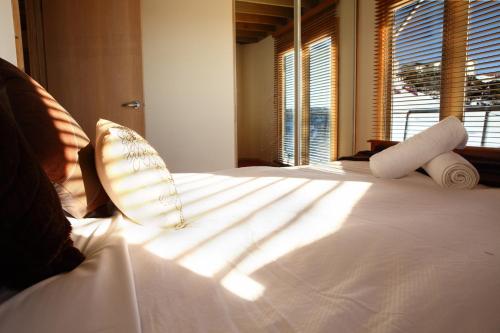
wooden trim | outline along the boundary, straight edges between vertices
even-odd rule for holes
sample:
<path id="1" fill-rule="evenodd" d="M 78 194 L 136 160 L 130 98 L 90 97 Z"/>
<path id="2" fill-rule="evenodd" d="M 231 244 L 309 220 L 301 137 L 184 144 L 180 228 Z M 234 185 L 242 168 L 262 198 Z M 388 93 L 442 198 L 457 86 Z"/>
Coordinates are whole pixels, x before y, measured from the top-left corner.
<path id="1" fill-rule="evenodd" d="M 255 158 L 239 158 L 237 162 L 239 169 L 240 167 L 259 166 L 263 166 L 280 167 L 287 166 L 277 161 L 273 162 L 265 161 L 261 159 Z"/>
<path id="2" fill-rule="evenodd" d="M 240 36 L 236 37 L 236 42 L 240 44 L 244 44 L 255 43 L 261 40 L 263 38 L 257 37 L 245 37 Z"/>
<path id="3" fill-rule="evenodd" d="M 293 8 L 275 6 L 237 1 L 236 0 L 235 7 L 235 11 L 238 13 L 242 13 L 260 15 L 270 16 L 275 17 L 287 18 L 289 19 L 293 17 Z"/>
<path id="4" fill-rule="evenodd" d="M 239 30 L 239 28 L 236 32 L 238 38 L 244 37 L 242 38 L 255 38 L 259 39 L 263 38 L 267 36 L 267 32 L 257 31 Z"/>
<path id="5" fill-rule="evenodd" d="M 29 75 L 47 89 L 47 80 L 45 54 L 44 35 L 42 8 L 42 0 L 25 0 L 26 12 L 27 38 L 27 43 L 29 55 L 30 72 Z"/>
<path id="6" fill-rule="evenodd" d="M 268 5 L 285 7 L 292 8 L 294 7 L 294 1 L 292 0 L 237 0 L 241 2 L 242 2 L 258 4 L 264 4 Z M 302 0 L 301 2 L 302 8 L 311 8 L 316 1 L 306 0 Z"/>
<path id="7" fill-rule="evenodd" d="M 462 149 L 454 149 L 455 152 L 461 155 L 467 155 L 471 156 L 480 157 L 487 159 L 491 161 L 496 161 L 500 162 L 500 148 L 479 147 L 468 146 Z M 378 152 L 385 149 L 400 143 L 396 141 L 380 140 L 368 140 L 371 147 L 371 151 Z"/>
<path id="8" fill-rule="evenodd" d="M 360 63 L 358 54 L 359 36 L 359 4 L 358 0 L 353 0 L 356 1 L 355 6 L 356 11 L 355 14 L 355 30 L 354 65 L 355 66 L 354 73 L 354 106 L 353 110 L 354 114 L 353 122 L 354 120 L 353 129 L 353 141 L 352 145 L 354 154 L 357 150 L 357 140 L 359 131 L 358 130 L 359 116 L 358 112 L 359 108 L 359 104 L 358 100 L 359 95 L 358 92 L 360 89 L 358 81 L 359 77 L 359 65 Z"/>
<path id="9" fill-rule="evenodd" d="M 279 6 L 293 8 L 294 4 L 294 1 L 292 0 L 241 0 L 238 2 L 244 2 L 248 3 L 261 4 L 276 6 Z"/>
<path id="10" fill-rule="evenodd" d="M 278 26 L 276 25 L 282 25 L 286 24 L 287 20 L 286 18 L 275 17 L 269 16 L 265 16 L 252 14 L 242 13 L 235 13 L 235 21 L 239 23 L 248 23 L 265 24 Z"/>
<path id="11" fill-rule="evenodd" d="M 440 120 L 444 119 L 449 116 L 455 116 L 461 120 L 463 119 L 466 75 L 467 49 L 467 31 L 468 21 L 461 18 L 468 14 L 468 1 L 445 1 L 444 8 L 443 44 L 441 74 L 440 111 Z"/>
<path id="12" fill-rule="evenodd" d="M 12 10 L 13 14 L 13 18 L 15 37 L 16 50 L 17 66 L 19 68 L 23 71 L 25 71 L 23 46 L 22 33 L 20 14 L 19 4 L 19 0 L 11 0 Z"/>
<path id="13" fill-rule="evenodd" d="M 391 57 L 392 49 L 392 28 L 391 24 L 394 14 L 394 10 L 389 10 L 389 7 L 401 1 L 383 1 L 379 0 L 377 4 L 376 12 L 383 15 L 376 23 L 376 43 L 375 56 L 376 62 L 374 68 L 375 72 L 375 103 L 374 107 L 375 125 L 375 137 L 378 139 L 390 139 L 391 120 L 392 74 L 392 61 Z"/>
<path id="14" fill-rule="evenodd" d="M 252 23 L 236 22 L 236 30 L 241 31 L 251 31 L 270 32 L 274 32 L 277 28 L 273 25 L 264 24 Z"/>

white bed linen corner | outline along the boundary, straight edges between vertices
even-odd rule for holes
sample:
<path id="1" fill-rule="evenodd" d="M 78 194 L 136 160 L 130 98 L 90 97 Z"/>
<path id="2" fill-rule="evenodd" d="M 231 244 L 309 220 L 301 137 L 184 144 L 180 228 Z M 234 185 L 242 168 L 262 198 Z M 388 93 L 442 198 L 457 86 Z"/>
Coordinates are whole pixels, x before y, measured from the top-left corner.
<path id="1" fill-rule="evenodd" d="M 236 169 L 204 174 L 176 174 L 175 178 L 189 226 L 180 231 L 164 230 L 139 226 L 118 215 L 111 219 L 73 220 L 75 243 L 89 258 L 73 272 L 48 279 L 14 296 L 0 305 L 0 332 L 343 332 L 499 332 L 500 325 L 500 190 L 482 187 L 469 191 L 444 191 L 428 177 L 417 173 L 398 180 L 382 180 L 371 176 L 367 162 L 341 162 L 326 168 L 274 168 L 260 167 Z"/>

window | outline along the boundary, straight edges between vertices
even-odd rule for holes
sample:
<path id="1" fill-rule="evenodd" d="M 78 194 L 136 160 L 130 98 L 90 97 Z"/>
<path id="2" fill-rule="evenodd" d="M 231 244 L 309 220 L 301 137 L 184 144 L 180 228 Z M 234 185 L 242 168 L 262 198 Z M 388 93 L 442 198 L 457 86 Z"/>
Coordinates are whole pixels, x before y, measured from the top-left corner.
<path id="1" fill-rule="evenodd" d="M 439 121 L 440 95 L 441 82 L 440 67 L 442 59 L 442 47 L 444 6 L 442 2 L 437 3 L 416 1 L 396 10 L 394 14 L 394 23 L 392 28 L 393 46 L 391 104 L 391 124 L 390 139 L 396 141 L 402 141 Z"/>
<path id="2" fill-rule="evenodd" d="M 294 130 L 295 114 L 294 110 L 295 106 L 294 85 L 295 80 L 294 59 L 294 52 L 289 52 L 284 55 L 283 67 L 284 65 L 284 92 L 283 97 L 284 101 L 283 120 L 284 125 L 283 132 L 283 151 L 282 162 L 288 165 L 293 165 L 294 161 L 294 149 L 295 145 Z"/>
<path id="3" fill-rule="evenodd" d="M 331 129 L 332 79 L 331 38 L 329 37 L 312 44 L 308 47 L 309 59 L 309 72 L 308 93 L 309 101 L 308 105 L 309 115 L 309 145 L 308 149 L 309 157 L 309 163 L 313 164 L 326 163 L 332 161 L 331 150 Z"/>
<path id="4" fill-rule="evenodd" d="M 303 96 L 301 125 L 303 130 L 300 136 L 302 145 L 301 164 L 317 164 L 328 163 L 336 158 L 337 144 L 337 131 L 336 120 L 337 112 L 336 83 L 337 74 L 336 69 L 336 44 L 336 20 L 334 7 L 330 7 L 312 17 L 307 21 L 303 22 L 302 37 L 302 92 Z M 288 165 L 293 165 L 295 158 L 295 112 L 293 36 L 291 32 L 275 38 L 275 52 L 276 56 L 275 67 L 276 112 L 278 121 L 278 133 L 279 138 L 278 157 L 279 161 Z"/>
<path id="5" fill-rule="evenodd" d="M 375 134 L 377 138 L 398 141 L 404 140 L 429 127 L 445 117 L 452 115 L 462 120 L 469 134 L 469 145 L 500 147 L 500 42 L 500 27 L 498 23 L 500 12 L 500 1 L 408 0 L 399 1 L 391 0 L 378 0 L 377 6 L 378 16 L 377 61 L 376 66 L 377 78 Z"/>

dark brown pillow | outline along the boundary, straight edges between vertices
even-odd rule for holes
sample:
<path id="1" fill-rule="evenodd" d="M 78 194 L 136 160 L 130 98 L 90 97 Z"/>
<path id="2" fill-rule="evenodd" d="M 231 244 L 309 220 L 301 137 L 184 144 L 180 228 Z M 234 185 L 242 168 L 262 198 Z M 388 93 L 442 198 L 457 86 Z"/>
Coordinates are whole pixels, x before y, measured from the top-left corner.
<path id="1" fill-rule="evenodd" d="M 88 137 L 70 114 L 38 83 L 13 65 L 0 58 L 0 74 L 4 79 L 12 111 L 18 126 L 32 150 L 37 160 L 51 181 L 55 186 L 60 197 L 64 209 L 73 216 L 79 218 L 84 217 L 99 207 L 109 202 L 108 198 L 97 177 L 94 160 L 94 150 Z"/>
<path id="2" fill-rule="evenodd" d="M 51 183 L 37 162 L 22 134 L 17 127 L 15 120 L 11 112 L 4 82 L 0 75 L 0 154 L 2 158 L 0 168 L 0 286 L 16 289 L 22 289 L 51 276 L 72 270 L 83 261 L 84 257 L 79 250 L 74 247 L 70 237 L 71 225 L 64 215 L 59 199 Z"/>

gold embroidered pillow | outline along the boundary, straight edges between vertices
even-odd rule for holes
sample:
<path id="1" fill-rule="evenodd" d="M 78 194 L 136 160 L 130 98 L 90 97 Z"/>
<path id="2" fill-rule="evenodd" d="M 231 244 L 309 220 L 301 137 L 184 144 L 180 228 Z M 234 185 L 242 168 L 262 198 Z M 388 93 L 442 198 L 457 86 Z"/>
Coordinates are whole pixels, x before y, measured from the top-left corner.
<path id="1" fill-rule="evenodd" d="M 139 224 L 158 227 L 184 227 L 181 203 L 172 177 L 163 160 L 154 148 L 143 138 L 133 130 L 110 121 L 101 119 L 96 125 L 96 165 L 99 178 L 106 192 L 116 206 L 129 218 Z"/>

